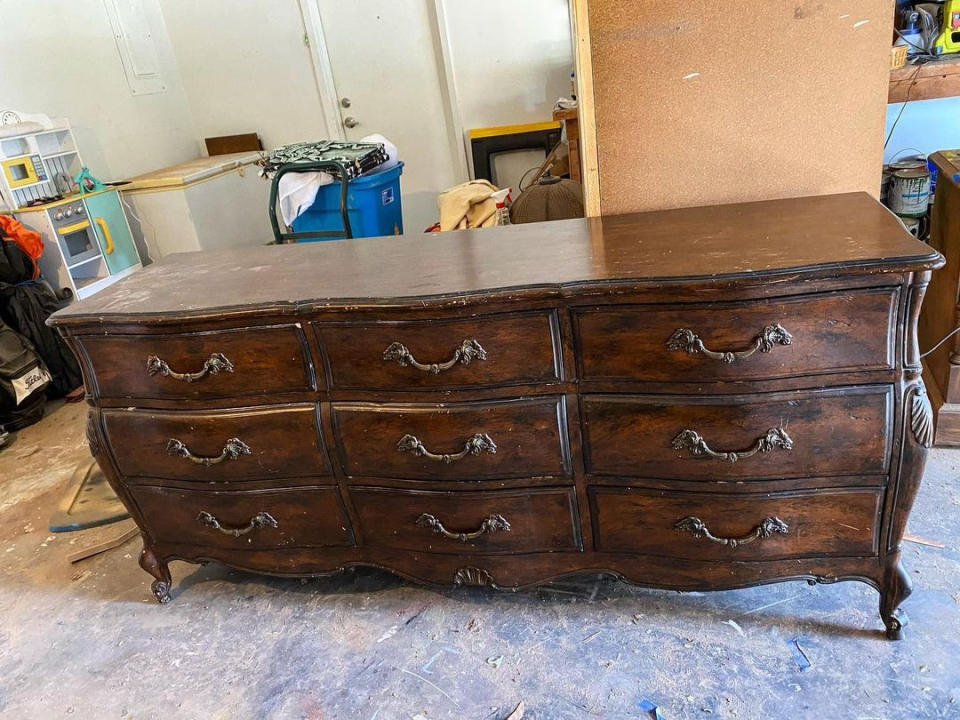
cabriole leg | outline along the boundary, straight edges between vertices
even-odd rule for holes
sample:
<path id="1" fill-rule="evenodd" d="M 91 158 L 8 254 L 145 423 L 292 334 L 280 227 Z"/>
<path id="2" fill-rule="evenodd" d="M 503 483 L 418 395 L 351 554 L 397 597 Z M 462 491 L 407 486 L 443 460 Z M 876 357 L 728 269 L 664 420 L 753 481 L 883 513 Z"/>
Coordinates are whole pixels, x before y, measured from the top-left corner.
<path id="1" fill-rule="evenodd" d="M 142 569 L 155 578 L 151 586 L 151 591 L 159 603 L 164 604 L 171 601 L 170 591 L 172 582 L 167 563 L 160 560 L 155 554 L 152 548 L 144 540 L 144 546 L 140 555 L 139 562 Z"/>
<path id="2" fill-rule="evenodd" d="M 899 607 L 912 591 L 911 581 L 900 561 L 899 553 L 891 557 L 885 575 L 880 601 L 880 615 L 886 627 L 886 637 L 891 640 L 900 640 L 903 635 L 903 629 L 907 623 L 907 616 Z"/>

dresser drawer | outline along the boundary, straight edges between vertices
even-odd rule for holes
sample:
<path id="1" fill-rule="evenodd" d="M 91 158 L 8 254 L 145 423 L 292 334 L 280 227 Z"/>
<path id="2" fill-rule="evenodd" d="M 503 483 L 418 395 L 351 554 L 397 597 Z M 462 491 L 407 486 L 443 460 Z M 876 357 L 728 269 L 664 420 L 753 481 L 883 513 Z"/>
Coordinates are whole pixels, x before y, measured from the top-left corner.
<path id="1" fill-rule="evenodd" d="M 440 404 L 417 404 L 333 403 L 333 424 L 344 469 L 347 475 L 432 480 L 475 480 L 517 477 L 562 476 L 569 474 L 569 453 L 565 425 L 565 403 L 562 395 L 518 400 Z"/>
<path id="2" fill-rule="evenodd" d="M 288 325 L 222 331 L 155 335 L 122 335 L 80 336 L 78 341 L 90 359 L 100 397 L 112 398 L 187 399 L 260 395 L 311 390 L 314 384 L 312 370 L 305 347 L 305 337 L 300 326 Z"/>
<path id="3" fill-rule="evenodd" d="M 160 542 L 244 550 L 290 547 L 344 546 L 354 544 L 348 520 L 336 489 L 303 487 L 298 489 L 257 491 L 228 491 L 188 490 L 139 486 L 129 488 L 145 519 L 148 532 Z"/>
<path id="4" fill-rule="evenodd" d="M 332 387 L 342 389 L 397 389 L 454 388 L 552 382 L 561 379 L 559 337 L 555 310 L 507 315 L 495 315 L 449 320 L 436 319 L 340 325 L 319 324 L 314 326 L 325 355 Z"/>
<path id="5" fill-rule="evenodd" d="M 320 437 L 315 405 L 294 405 L 267 409 L 246 409 L 200 412 L 186 412 L 106 409 L 102 411 L 107 436 L 121 475 L 208 481 L 235 481 L 322 475 L 330 473 Z"/>
<path id="6" fill-rule="evenodd" d="M 582 401 L 585 441 L 585 464 L 588 474 L 693 480 L 747 479 L 836 475 L 860 475 L 886 472 L 891 441 L 893 395 L 891 386 L 866 386 L 826 390 L 771 393 L 735 396 L 587 395 Z"/>
<path id="7" fill-rule="evenodd" d="M 576 550 L 581 548 L 573 487 L 473 492 L 404 491 L 354 486 L 350 492 L 359 520 L 364 545 L 389 547 L 440 553 L 517 553 Z"/>
<path id="8" fill-rule="evenodd" d="M 754 494 L 677 493 L 635 489 L 594 487 L 589 489 L 598 550 L 614 552 L 630 552 L 702 560 L 752 560 L 825 555 L 867 556 L 877 554 L 882 489 L 843 489 L 788 493 Z"/>
<path id="9" fill-rule="evenodd" d="M 587 380 L 628 380 L 650 382 L 705 382 L 729 380 L 757 380 L 841 371 L 879 370 L 893 368 L 893 333 L 898 291 L 895 287 L 734 303 L 615 307 L 577 310 L 574 314 L 583 378 Z"/>

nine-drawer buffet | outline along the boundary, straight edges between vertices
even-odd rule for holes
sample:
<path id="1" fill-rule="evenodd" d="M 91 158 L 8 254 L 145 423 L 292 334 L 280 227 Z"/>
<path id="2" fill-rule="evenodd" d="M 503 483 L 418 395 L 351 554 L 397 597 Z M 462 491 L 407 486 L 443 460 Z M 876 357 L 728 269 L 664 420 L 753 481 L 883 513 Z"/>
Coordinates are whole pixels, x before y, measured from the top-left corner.
<path id="1" fill-rule="evenodd" d="M 605 570 L 642 585 L 685 590 L 731 588 L 788 579 L 865 581 L 880 590 L 880 612 L 889 637 L 899 637 L 910 583 L 900 561 L 900 544 L 931 441 L 931 413 L 921 378 L 915 327 L 925 285 L 942 260 L 866 194 L 848 194 L 578 220 L 443 234 L 253 248 L 172 256 L 51 318 L 82 362 L 89 405 L 88 437 L 94 456 L 142 531 L 141 562 L 159 602 L 171 599 L 170 560 L 216 561 L 247 570 L 289 576 L 320 575 L 356 565 L 380 566 L 417 582 L 517 589 L 573 572 Z"/>

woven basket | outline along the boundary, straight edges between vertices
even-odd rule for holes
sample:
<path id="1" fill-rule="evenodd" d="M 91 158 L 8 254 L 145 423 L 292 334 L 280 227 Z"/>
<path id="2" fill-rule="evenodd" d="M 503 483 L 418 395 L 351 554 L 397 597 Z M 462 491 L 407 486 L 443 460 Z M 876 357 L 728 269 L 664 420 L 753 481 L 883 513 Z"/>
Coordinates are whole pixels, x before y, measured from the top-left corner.
<path id="1" fill-rule="evenodd" d="M 906 45 L 894 45 L 891 49 L 891 69 L 895 70 L 905 66 L 907 61 L 908 49 Z"/>

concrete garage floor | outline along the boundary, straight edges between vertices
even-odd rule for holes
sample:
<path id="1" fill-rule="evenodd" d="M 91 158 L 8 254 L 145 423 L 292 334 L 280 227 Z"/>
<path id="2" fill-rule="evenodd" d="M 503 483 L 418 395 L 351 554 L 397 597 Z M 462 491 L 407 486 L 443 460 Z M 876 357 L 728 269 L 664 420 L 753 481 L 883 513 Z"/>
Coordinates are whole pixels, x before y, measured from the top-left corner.
<path id="1" fill-rule="evenodd" d="M 943 549 L 907 542 L 904 555 L 917 588 L 905 606 L 911 620 L 904 642 L 883 640 L 875 590 L 856 582 L 812 587 L 800 582 L 709 594 L 641 590 L 604 578 L 582 576 L 527 593 L 496 593 L 473 589 L 439 592 L 406 584 L 385 573 L 365 569 L 307 582 L 259 577 L 218 567 L 173 563 L 174 602 L 162 608 L 149 597 L 148 576 L 137 567 L 138 540 L 72 567 L 65 559 L 70 552 L 120 534 L 130 523 L 56 537 L 46 531 L 47 521 L 77 463 L 87 455 L 83 437 L 85 406 L 62 406 L 0 453 L 0 718 L 194 718 L 503 719 L 523 700 L 527 718 L 650 718 L 637 707 L 644 698 L 657 704 L 664 718 L 960 718 L 960 451 L 935 450 L 908 531 L 947 546 Z M 811 665 L 803 672 L 797 644 Z"/>

